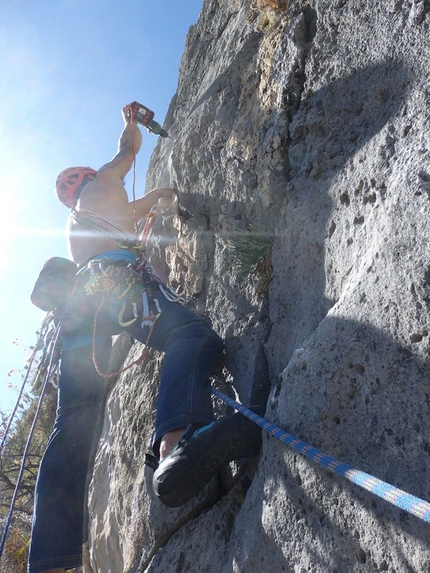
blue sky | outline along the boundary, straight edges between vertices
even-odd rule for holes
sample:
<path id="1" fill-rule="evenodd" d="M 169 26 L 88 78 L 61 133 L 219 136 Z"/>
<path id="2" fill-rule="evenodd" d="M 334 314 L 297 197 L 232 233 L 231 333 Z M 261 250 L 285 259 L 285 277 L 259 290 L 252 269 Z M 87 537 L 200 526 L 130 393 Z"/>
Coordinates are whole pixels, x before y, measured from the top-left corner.
<path id="1" fill-rule="evenodd" d="M 152 109 L 158 122 L 162 124 L 170 102 L 176 90 L 180 61 L 189 27 L 197 21 L 203 0 L 162 0 L 47 0 L 43 2 L 2 0 L 0 7 L 0 161 L 1 224 L 0 259 L 2 281 L 0 285 L 0 409 L 8 412 L 16 401 L 24 361 L 36 339 L 36 331 L 45 314 L 32 305 L 29 298 L 35 280 L 45 261 L 52 256 L 68 256 L 65 237 L 65 226 L 69 212 L 54 196 L 54 182 L 59 172 L 72 165 L 88 165 L 97 169 L 113 157 L 123 125 L 121 107 L 136 100 Z M 157 138 L 143 130 L 144 141 L 137 159 L 136 195 L 142 195 L 145 187 L 145 172 Z M 131 191 L 131 174 L 126 180 Z M 12 369 L 16 371 L 10 378 L 6 374 Z M 18 346 L 11 343 L 18 338 Z"/>

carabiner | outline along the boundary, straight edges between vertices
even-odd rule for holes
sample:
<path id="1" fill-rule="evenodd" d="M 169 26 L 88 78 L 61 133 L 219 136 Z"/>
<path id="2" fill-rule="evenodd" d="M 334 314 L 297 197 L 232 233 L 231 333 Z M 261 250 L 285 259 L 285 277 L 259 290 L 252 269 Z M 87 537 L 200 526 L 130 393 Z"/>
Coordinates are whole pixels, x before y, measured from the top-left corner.
<path id="1" fill-rule="evenodd" d="M 137 319 L 139 317 L 135 316 L 132 320 L 125 322 L 122 321 L 123 317 L 126 307 L 127 301 L 125 301 L 118 315 L 118 322 L 120 326 L 125 327 L 129 326 L 134 323 Z"/>

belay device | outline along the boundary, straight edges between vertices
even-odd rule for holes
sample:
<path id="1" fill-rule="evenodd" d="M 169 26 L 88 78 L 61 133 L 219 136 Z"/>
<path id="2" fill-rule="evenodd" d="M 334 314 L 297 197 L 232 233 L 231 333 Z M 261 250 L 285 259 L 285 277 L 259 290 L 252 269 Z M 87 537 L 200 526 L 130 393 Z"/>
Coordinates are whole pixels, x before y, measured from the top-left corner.
<path id="1" fill-rule="evenodd" d="M 162 137 L 169 137 L 169 136 L 166 130 L 164 130 L 158 122 L 154 121 L 154 112 L 148 108 L 139 103 L 135 101 L 131 103 L 132 118 L 138 123 L 145 127 L 148 131 L 154 134 L 158 135 Z"/>

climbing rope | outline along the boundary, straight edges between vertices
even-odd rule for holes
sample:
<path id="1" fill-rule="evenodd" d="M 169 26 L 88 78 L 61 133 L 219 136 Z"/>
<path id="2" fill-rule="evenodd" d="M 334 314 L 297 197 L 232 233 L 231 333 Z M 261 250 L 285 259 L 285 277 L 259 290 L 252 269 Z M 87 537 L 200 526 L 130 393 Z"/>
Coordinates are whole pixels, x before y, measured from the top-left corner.
<path id="1" fill-rule="evenodd" d="M 14 509 L 25 468 L 25 464 L 36 425 L 41 409 L 43 400 L 49 380 L 50 380 L 52 369 L 54 365 L 55 348 L 58 341 L 61 324 L 61 322 L 59 322 L 55 330 L 55 332 L 51 340 L 49 353 L 50 359 L 44 383 L 40 393 L 39 399 L 34 418 L 30 430 L 22 458 L 21 464 L 9 510 L 6 520 L 0 544 L 0 560 L 2 556 L 9 528 L 11 524 Z"/>
<path id="2" fill-rule="evenodd" d="M 136 167 L 137 159 L 136 146 L 133 128 L 133 124 L 134 120 L 133 115 L 133 108 L 131 103 L 129 107 L 131 130 L 132 145 L 133 157 L 133 169 L 132 192 L 132 198 L 134 218 L 134 225 L 135 233 L 139 235 L 139 222 L 137 216 L 135 202 L 136 204 Z M 143 230 L 139 238 L 145 248 L 146 244 L 150 230 L 151 230 L 154 220 L 154 214 L 149 212 L 146 216 L 146 222 Z M 141 251 L 141 259 L 143 255 Z"/>
<path id="3" fill-rule="evenodd" d="M 390 503 L 395 506 L 400 508 L 422 520 L 430 523 L 430 503 L 397 488 L 371 475 L 356 469 L 345 463 L 341 462 L 291 435 L 272 423 L 266 420 L 212 387 L 212 393 L 230 406 L 241 413 L 279 440 L 288 445 L 300 453 L 315 461 L 324 467 Z"/>
<path id="4" fill-rule="evenodd" d="M 136 150 L 134 134 L 133 119 L 133 114 L 131 106 L 129 106 L 130 119 L 131 129 L 132 147 L 133 155 L 133 170 L 132 193 L 133 211 L 134 217 L 134 227 L 136 234 L 138 231 L 138 223 L 135 202 L 136 204 L 136 194 L 135 190 L 136 184 Z"/>

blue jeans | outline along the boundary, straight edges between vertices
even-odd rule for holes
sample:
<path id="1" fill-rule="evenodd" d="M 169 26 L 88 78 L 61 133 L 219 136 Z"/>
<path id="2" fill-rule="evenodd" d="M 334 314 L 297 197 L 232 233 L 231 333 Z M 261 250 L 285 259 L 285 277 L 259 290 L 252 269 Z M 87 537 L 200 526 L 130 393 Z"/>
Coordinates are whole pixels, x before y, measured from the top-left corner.
<path id="1" fill-rule="evenodd" d="M 87 296 L 83 289 L 79 287 L 72 300 L 63 325 L 63 351 L 61 364 L 57 415 L 53 431 L 40 466 L 36 487 L 32 534 L 28 573 L 37 573 L 56 568 L 72 568 L 81 566 L 82 553 L 85 492 L 88 467 L 95 432 L 104 398 L 104 380 L 96 372 L 92 357 L 92 336 L 94 316 L 102 295 Z M 150 347 L 165 353 L 161 373 L 153 445 L 156 454 L 160 438 L 168 431 L 193 424 L 210 424 L 214 419 L 211 400 L 210 375 L 222 356 L 223 342 L 206 321 L 179 304 L 167 300 L 155 286 L 154 293 L 162 312 L 156 323 L 148 343 Z M 150 327 L 141 328 L 141 319 L 122 329 L 116 319 L 118 315 L 118 301 L 114 297 L 98 316 L 96 355 L 101 371 L 107 372 L 111 343 L 111 335 L 125 330 L 145 344 Z M 142 295 L 129 301 L 121 319 L 126 323 L 134 318 L 133 301 L 138 315 L 142 316 Z"/>

